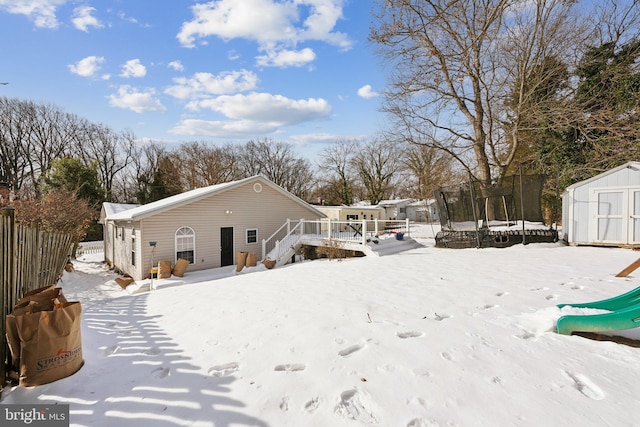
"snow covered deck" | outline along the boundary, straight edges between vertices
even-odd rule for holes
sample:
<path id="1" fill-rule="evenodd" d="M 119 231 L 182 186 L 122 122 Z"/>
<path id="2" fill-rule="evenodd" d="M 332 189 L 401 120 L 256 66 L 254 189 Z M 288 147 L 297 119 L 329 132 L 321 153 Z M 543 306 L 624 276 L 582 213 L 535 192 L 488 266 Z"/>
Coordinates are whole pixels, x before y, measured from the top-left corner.
<path id="1" fill-rule="evenodd" d="M 338 243 L 342 249 L 361 251 L 367 255 L 373 255 L 377 256 L 404 251 L 422 246 L 410 238 L 410 220 L 372 220 L 340 221 L 328 219 L 322 220 L 306 220 L 302 219 L 297 221 L 288 220 L 283 226 L 270 237 L 262 241 L 262 253 L 268 258 L 277 261 L 277 265 L 285 265 L 302 245 L 321 246 L 327 246 Z M 396 237 L 401 234 L 401 239 Z"/>

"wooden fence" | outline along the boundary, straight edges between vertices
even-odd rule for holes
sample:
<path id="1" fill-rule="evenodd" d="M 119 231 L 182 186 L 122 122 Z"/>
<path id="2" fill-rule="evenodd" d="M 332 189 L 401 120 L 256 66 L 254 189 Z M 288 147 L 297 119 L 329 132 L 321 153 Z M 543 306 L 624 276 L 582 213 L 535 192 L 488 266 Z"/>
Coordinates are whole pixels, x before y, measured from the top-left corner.
<path id="1" fill-rule="evenodd" d="M 12 310 L 18 299 L 31 290 L 56 283 L 61 275 L 67 262 L 73 246 L 74 241 L 72 236 L 67 234 L 42 232 L 35 228 L 19 226 L 15 222 L 14 210 L 10 208 L 3 208 L 0 212 L 0 306 L 2 318 L 0 322 L 0 392 L 7 383 L 7 367 L 12 363 L 6 340 L 6 317 Z"/>

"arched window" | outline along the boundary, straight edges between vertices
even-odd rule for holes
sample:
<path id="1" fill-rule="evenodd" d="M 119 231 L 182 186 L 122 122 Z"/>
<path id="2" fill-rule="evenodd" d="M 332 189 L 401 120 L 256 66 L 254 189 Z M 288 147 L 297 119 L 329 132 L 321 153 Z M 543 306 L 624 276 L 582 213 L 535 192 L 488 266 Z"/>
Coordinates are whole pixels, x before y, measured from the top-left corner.
<path id="1" fill-rule="evenodd" d="M 175 241 L 176 259 L 184 259 L 188 260 L 191 264 L 195 264 L 195 234 L 192 228 L 186 226 L 179 228 L 176 232 L 175 237 Z"/>

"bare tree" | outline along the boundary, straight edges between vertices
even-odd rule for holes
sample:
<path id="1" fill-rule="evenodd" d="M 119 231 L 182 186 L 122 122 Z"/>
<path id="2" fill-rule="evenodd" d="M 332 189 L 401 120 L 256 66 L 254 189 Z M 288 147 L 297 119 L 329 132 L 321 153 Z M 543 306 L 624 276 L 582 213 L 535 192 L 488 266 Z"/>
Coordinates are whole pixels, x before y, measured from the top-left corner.
<path id="1" fill-rule="evenodd" d="M 231 181 L 240 178 L 240 173 L 237 160 L 238 156 L 236 148 L 232 144 L 227 144 L 221 147 L 211 145 L 204 142 L 190 142 L 182 144 L 176 154 L 182 164 L 182 177 L 185 183 L 185 187 L 190 189 L 222 183 Z"/>
<path id="2" fill-rule="evenodd" d="M 460 180 L 460 174 L 455 172 L 452 158 L 442 151 L 426 145 L 418 144 L 411 144 L 406 150 L 404 156 L 404 162 L 407 172 L 405 177 L 402 181 L 408 195 L 420 199 L 426 199 L 431 197 L 434 189 L 447 185 L 457 184 Z"/>
<path id="3" fill-rule="evenodd" d="M 243 175 L 248 177 L 254 175 L 261 174 L 283 188 L 304 200 L 308 199 L 315 184 L 315 179 L 309 161 L 294 154 L 292 146 L 284 142 L 261 139 L 255 142 L 250 141 L 242 147 L 239 157 L 240 165 Z"/>
<path id="4" fill-rule="evenodd" d="M 94 124 L 83 119 L 80 130 L 76 133 L 76 149 L 83 160 L 87 165 L 93 161 L 97 161 L 100 179 L 105 192 L 104 197 L 106 201 L 113 201 L 113 187 L 118 174 L 128 165 L 131 160 L 135 142 L 135 138 L 132 132 L 128 131 L 116 132 L 104 125 Z"/>
<path id="5" fill-rule="evenodd" d="M 352 160 L 352 164 L 366 192 L 366 197 L 372 205 L 377 205 L 380 201 L 394 196 L 395 187 L 393 181 L 394 176 L 396 176 L 401 166 L 402 148 L 398 148 L 395 144 L 387 140 L 381 139 L 376 139 L 361 145 Z"/>
<path id="6" fill-rule="evenodd" d="M 327 200 L 330 204 L 338 204 L 351 205 L 354 201 L 355 180 L 357 175 L 353 172 L 352 163 L 352 159 L 358 148 L 359 141 L 353 140 L 341 140 L 325 148 L 322 153 L 321 157 L 322 161 L 319 166 L 323 176 L 323 185 L 325 189 L 325 193 L 322 198 Z"/>
<path id="7" fill-rule="evenodd" d="M 8 183 L 14 191 L 20 191 L 27 177 L 27 156 L 24 149 L 23 141 L 24 139 L 23 134 L 26 130 L 27 126 L 23 124 L 25 120 L 24 116 L 19 113 L 21 105 L 21 101 L 2 97 L 0 100 L 0 181 Z"/>
<path id="8" fill-rule="evenodd" d="M 488 189 L 494 178 L 500 180 L 514 160 L 518 147 L 518 118 L 524 113 L 520 107 L 527 104 L 527 92 L 533 89 L 523 86 L 514 97 L 513 90 L 517 80 L 546 56 L 563 48 L 566 35 L 576 32 L 575 19 L 569 19 L 573 2 L 558 0 L 538 0 L 534 2 L 515 0 L 383 0 L 378 26 L 372 30 L 370 38 L 379 44 L 383 55 L 395 66 L 385 108 L 394 120 L 393 138 L 430 146 L 446 152 Z"/>

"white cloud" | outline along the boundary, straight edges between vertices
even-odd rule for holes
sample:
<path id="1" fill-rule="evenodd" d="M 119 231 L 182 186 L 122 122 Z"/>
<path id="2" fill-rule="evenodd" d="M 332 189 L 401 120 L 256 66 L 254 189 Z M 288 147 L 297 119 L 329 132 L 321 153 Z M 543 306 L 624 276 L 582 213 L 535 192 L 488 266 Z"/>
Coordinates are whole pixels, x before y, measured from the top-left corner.
<path id="1" fill-rule="evenodd" d="M 315 60 L 316 56 L 313 50 L 309 48 L 305 48 L 299 51 L 291 50 L 270 51 L 265 55 L 256 57 L 258 66 L 274 66 L 283 68 L 291 66 L 300 67 Z"/>
<path id="2" fill-rule="evenodd" d="M 173 134 L 195 136 L 219 137 L 224 138 L 236 138 L 268 134 L 274 132 L 278 129 L 278 124 L 272 123 L 258 123 L 251 121 L 212 121 L 193 119 L 187 119 L 182 121 L 168 132 Z"/>
<path id="3" fill-rule="evenodd" d="M 176 61 L 171 61 L 168 65 L 169 68 L 171 68 L 176 71 L 183 71 L 184 69 L 184 67 L 180 60 L 174 60 Z"/>
<path id="4" fill-rule="evenodd" d="M 240 71 L 223 72 L 217 75 L 203 72 L 194 74 L 191 78 L 186 78 L 182 77 L 173 79 L 176 85 L 170 86 L 164 92 L 176 98 L 185 100 L 190 99 L 197 99 L 214 95 L 227 94 L 251 90 L 256 87 L 258 80 L 257 76 L 253 72 L 246 70 L 238 70 Z"/>
<path id="5" fill-rule="evenodd" d="M 357 94 L 361 97 L 366 99 L 370 99 L 376 97 L 380 95 L 378 92 L 373 91 L 371 85 L 367 84 L 358 89 Z"/>
<path id="6" fill-rule="evenodd" d="M 133 59 L 126 62 L 122 67 L 122 71 L 120 75 L 121 77 L 128 78 L 133 77 L 140 78 L 145 76 L 147 71 L 145 66 L 141 63 L 139 59 Z"/>
<path id="7" fill-rule="evenodd" d="M 206 108 L 223 114 L 228 118 L 240 120 L 250 120 L 258 122 L 274 122 L 284 126 L 324 118 L 330 114 L 331 110 L 330 105 L 323 98 L 295 100 L 279 95 L 274 95 L 266 93 L 252 93 L 248 94 L 224 95 L 214 98 L 191 102 L 188 107 L 195 110 Z"/>
<path id="8" fill-rule="evenodd" d="M 83 77 L 93 77 L 100 70 L 102 65 L 105 61 L 104 57 L 89 56 L 82 59 L 74 64 L 69 65 L 68 67 L 72 73 L 79 75 Z"/>
<path id="9" fill-rule="evenodd" d="M 301 0 L 284 2 L 273 0 L 217 0 L 192 6 L 193 20 L 184 22 L 177 38 L 184 47 L 194 47 L 198 40 L 201 44 L 206 37 L 215 36 L 225 40 L 240 38 L 257 41 L 260 50 L 269 52 L 266 56 L 262 56 L 257 59 L 268 64 L 275 63 L 272 59 L 280 60 L 279 66 L 287 66 L 287 55 L 292 65 L 299 66 L 301 61 L 309 62 L 312 51 L 307 49 L 297 52 L 290 49 L 297 44 L 306 41 L 322 41 L 339 47 L 344 50 L 351 48 L 352 42 L 346 34 L 334 31 L 337 21 L 342 18 L 342 9 L 344 0 Z M 301 23 L 301 15 L 306 17 Z"/>
<path id="10" fill-rule="evenodd" d="M 231 96 L 225 95 L 216 98 L 192 102 L 190 107 L 195 110 L 206 108 L 225 116 L 229 120 L 219 120 L 213 121 L 190 119 L 184 120 L 170 131 L 176 134 L 195 135 L 215 137 L 236 137 L 262 135 L 275 132 L 283 127 L 311 121 L 324 119 L 330 115 L 332 107 L 323 99 L 293 100 L 280 95 L 275 95 L 264 93 L 252 93 L 247 95 L 240 94 Z"/>
<path id="11" fill-rule="evenodd" d="M 155 90 L 149 89 L 142 91 L 127 85 L 124 85 L 119 87 L 117 94 L 108 95 L 109 103 L 112 106 L 124 109 L 129 109 L 137 113 L 152 112 L 163 112 L 167 110 L 156 97 L 155 99 Z"/>
<path id="12" fill-rule="evenodd" d="M 77 29 L 86 32 L 88 32 L 89 27 L 102 28 L 103 24 L 95 17 L 91 15 L 96 9 L 92 7 L 88 6 L 81 6 L 74 9 L 74 17 L 72 18 L 72 22 Z"/>
<path id="13" fill-rule="evenodd" d="M 48 28 L 54 28 L 58 27 L 59 23 L 56 16 L 56 11 L 57 7 L 66 4 L 69 0 L 0 0 L 0 10 L 13 14 L 21 14 L 26 16 L 33 21 L 37 27 Z"/>

